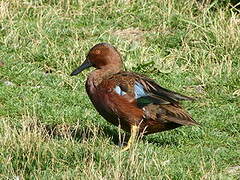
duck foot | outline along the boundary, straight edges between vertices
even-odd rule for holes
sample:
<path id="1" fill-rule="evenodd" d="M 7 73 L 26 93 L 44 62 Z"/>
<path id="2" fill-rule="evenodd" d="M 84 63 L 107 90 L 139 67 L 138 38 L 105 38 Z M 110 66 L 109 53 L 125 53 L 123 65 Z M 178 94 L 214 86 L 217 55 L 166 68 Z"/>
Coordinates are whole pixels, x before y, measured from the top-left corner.
<path id="1" fill-rule="evenodd" d="M 136 140 L 139 130 L 139 127 L 137 125 L 133 125 L 132 127 L 131 125 L 131 135 L 129 140 L 128 141 L 127 146 L 126 146 L 120 151 L 123 152 L 124 152 L 130 149 Z"/>

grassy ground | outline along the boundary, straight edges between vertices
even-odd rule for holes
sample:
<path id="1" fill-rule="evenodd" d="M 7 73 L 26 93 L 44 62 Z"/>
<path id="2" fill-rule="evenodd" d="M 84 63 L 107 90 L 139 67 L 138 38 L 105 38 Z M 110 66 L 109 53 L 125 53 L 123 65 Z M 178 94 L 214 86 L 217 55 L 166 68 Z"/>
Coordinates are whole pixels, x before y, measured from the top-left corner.
<path id="1" fill-rule="evenodd" d="M 239 10 L 232 8 L 227 2 L 223 4 L 216 1 L 204 5 L 196 1 L 175 0 L 155 1 L 125 1 L 105 0 L 91 1 L 63 0 L 41 1 L 14 0 L 8 1 L 1 0 L 0 5 L 0 163 L 0 178 L 5 179 L 21 178 L 28 179 L 92 179 L 238 179 L 240 175 L 240 70 L 240 17 Z M 195 120 L 201 123 L 203 127 L 182 127 L 175 130 L 147 136 L 140 140 L 134 149 L 128 152 L 121 153 L 118 146 L 119 130 L 106 122 L 94 109 L 87 97 L 84 87 L 87 71 L 76 77 L 69 77 L 70 72 L 82 62 L 90 47 L 100 42 L 109 42 L 118 48 L 124 59 L 127 70 L 137 72 L 148 75 L 164 87 L 198 98 L 195 103 L 183 103 Z M 124 136 L 123 132 L 119 133 Z"/>

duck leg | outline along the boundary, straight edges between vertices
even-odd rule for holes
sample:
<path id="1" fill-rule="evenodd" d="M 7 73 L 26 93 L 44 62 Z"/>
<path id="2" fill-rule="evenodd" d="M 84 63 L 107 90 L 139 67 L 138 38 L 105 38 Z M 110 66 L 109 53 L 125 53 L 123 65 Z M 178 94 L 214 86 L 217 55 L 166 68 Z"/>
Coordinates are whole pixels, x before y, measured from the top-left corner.
<path id="1" fill-rule="evenodd" d="M 139 130 L 139 126 L 135 125 L 132 125 L 131 128 L 131 132 L 130 139 L 128 141 L 127 146 L 122 149 L 121 152 L 122 152 L 126 151 L 130 149 L 132 145 L 135 141 L 137 137 Z"/>

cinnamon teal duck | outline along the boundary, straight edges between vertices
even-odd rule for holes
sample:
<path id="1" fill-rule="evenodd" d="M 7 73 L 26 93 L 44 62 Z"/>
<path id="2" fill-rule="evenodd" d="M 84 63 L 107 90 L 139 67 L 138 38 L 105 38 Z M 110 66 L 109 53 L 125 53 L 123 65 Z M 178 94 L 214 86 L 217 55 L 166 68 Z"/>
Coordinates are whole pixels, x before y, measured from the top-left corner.
<path id="1" fill-rule="evenodd" d="M 123 64 L 121 56 L 117 49 L 109 44 L 105 43 L 100 43 L 91 48 L 86 57 L 86 60 L 75 70 L 70 74 L 73 76 L 81 72 L 85 69 L 91 67 L 95 67 L 97 70 L 92 71 L 88 77 L 85 85 L 87 93 L 91 101 L 98 112 L 102 116 L 109 122 L 117 126 L 119 126 L 124 130 L 131 133 L 126 147 L 123 148 L 123 151 L 127 150 L 131 147 L 137 136 L 141 133 L 145 135 L 173 129 L 185 125 L 196 125 L 198 124 L 180 105 L 179 101 L 186 100 L 193 100 L 193 98 L 171 91 L 160 86 L 155 82 L 145 76 L 132 72 L 123 71 Z"/>

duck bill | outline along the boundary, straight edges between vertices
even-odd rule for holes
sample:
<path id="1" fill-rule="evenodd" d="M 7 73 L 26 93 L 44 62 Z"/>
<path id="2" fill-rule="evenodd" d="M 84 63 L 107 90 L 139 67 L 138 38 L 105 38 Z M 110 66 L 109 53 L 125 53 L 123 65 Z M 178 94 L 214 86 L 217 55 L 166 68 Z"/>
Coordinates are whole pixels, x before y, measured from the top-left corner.
<path id="1" fill-rule="evenodd" d="M 92 66 L 92 65 L 88 60 L 87 58 L 81 65 L 70 74 L 70 76 L 73 76 L 78 74 L 83 71 L 83 70 Z"/>

